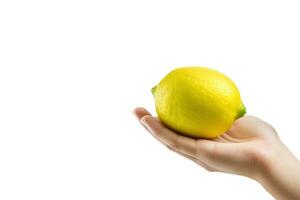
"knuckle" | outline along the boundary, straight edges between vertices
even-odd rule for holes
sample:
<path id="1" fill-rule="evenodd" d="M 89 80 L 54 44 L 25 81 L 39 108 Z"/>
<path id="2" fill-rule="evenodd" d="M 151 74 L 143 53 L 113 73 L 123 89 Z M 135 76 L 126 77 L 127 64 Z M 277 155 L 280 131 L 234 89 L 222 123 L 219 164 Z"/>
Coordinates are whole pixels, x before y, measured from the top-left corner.
<path id="1" fill-rule="evenodd" d="M 211 172 L 216 172 L 216 170 L 206 165 L 202 164 L 200 164 L 206 171 Z"/>
<path id="2" fill-rule="evenodd" d="M 205 163 L 199 160 L 198 160 L 195 162 L 207 171 L 210 172 L 216 172 L 216 169 L 213 168 L 209 166 Z"/>
<path id="3" fill-rule="evenodd" d="M 175 148 L 169 145 L 165 145 L 169 150 L 174 151 L 175 151 Z"/>
<path id="4" fill-rule="evenodd" d="M 213 143 L 199 143 L 202 141 L 198 141 L 198 143 L 196 144 L 198 148 L 196 148 L 196 152 L 198 156 L 199 155 L 203 156 L 204 159 L 210 161 L 214 161 L 216 158 L 217 149 L 215 144 Z M 202 148 L 199 148 L 200 147 Z"/>
<path id="5" fill-rule="evenodd" d="M 181 150 L 181 148 L 179 144 L 178 137 L 175 136 L 170 142 L 169 144 L 171 148 L 172 147 L 173 149 L 180 150 Z"/>

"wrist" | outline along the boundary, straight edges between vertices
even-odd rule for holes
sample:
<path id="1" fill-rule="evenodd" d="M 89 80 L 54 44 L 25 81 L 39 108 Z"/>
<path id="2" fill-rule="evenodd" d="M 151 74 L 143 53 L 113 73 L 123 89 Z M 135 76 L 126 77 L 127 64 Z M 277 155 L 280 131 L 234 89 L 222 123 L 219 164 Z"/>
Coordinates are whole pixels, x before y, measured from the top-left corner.
<path id="1" fill-rule="evenodd" d="M 255 179 L 257 181 L 269 192 L 277 199 L 283 199 L 287 200 L 292 199 L 300 199 L 300 193 L 298 190 L 298 185 L 300 185 L 300 163 L 294 155 L 280 142 L 276 147 L 271 149 L 268 154 L 265 155 L 262 160 L 260 160 L 258 165 L 259 167 L 258 173 Z"/>

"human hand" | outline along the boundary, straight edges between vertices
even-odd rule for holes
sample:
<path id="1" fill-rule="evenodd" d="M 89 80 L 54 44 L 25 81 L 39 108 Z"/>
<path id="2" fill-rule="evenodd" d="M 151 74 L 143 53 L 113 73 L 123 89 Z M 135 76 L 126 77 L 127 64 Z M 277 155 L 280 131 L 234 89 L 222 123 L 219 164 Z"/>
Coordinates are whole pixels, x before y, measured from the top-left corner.
<path id="1" fill-rule="evenodd" d="M 238 119 L 228 131 L 217 138 L 211 140 L 203 139 L 196 139 L 180 135 L 166 127 L 158 118 L 154 117 L 144 108 L 138 108 L 133 111 L 144 127 L 157 139 L 169 148 L 183 156 L 188 158 L 195 162 L 209 171 L 218 171 L 242 175 L 255 178 L 259 167 L 262 161 L 269 158 L 273 152 L 269 152 L 270 146 L 277 142 L 277 136 L 274 130 L 270 125 L 255 117 L 247 116 Z"/>
<path id="2" fill-rule="evenodd" d="M 297 160 L 282 143 L 276 133 L 273 127 L 267 123 L 253 116 L 247 115 L 236 120 L 230 129 L 225 133 L 219 137 L 211 140 L 203 139 L 195 139 L 181 135 L 167 128 L 157 117 L 153 117 L 145 108 L 136 108 L 133 113 L 141 123 L 154 137 L 171 150 L 193 161 L 209 171 L 218 171 L 246 176 L 259 182 L 272 194 L 279 199 L 297 199 L 290 195 L 299 189 L 290 184 L 290 178 L 300 177 L 300 173 L 294 173 L 291 171 L 287 170 L 287 166 L 280 164 L 283 162 L 289 166 L 293 166 L 294 171 L 300 172 L 300 165 Z M 299 192 L 296 196 L 300 198 Z"/>

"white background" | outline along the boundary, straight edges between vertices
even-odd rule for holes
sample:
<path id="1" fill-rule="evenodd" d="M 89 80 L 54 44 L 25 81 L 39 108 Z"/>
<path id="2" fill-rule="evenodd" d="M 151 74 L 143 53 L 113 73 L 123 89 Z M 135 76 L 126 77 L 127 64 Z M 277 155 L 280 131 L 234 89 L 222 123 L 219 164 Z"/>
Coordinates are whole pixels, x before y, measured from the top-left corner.
<path id="1" fill-rule="evenodd" d="M 264 200 L 272 198 L 259 184 L 249 179 L 232 175 L 208 172 L 191 162 L 169 151 L 152 138 L 139 124 L 130 112 L 137 106 L 144 106 L 153 112 L 154 104 L 150 90 L 166 73 L 177 66 L 196 65 L 207 66 L 218 70 L 228 75 L 238 86 L 249 114 L 256 115 L 272 124 L 290 150 L 300 157 L 299 134 L 299 101 L 300 33 L 299 26 L 300 12 L 296 1 L 173 1 L 131 1 L 73 1 L 60 0 L 44 1 L 4 1 L 0 1 L 0 199 L 73 199 L 184 199 L 188 200 L 209 199 L 214 200 L 223 199 Z"/>

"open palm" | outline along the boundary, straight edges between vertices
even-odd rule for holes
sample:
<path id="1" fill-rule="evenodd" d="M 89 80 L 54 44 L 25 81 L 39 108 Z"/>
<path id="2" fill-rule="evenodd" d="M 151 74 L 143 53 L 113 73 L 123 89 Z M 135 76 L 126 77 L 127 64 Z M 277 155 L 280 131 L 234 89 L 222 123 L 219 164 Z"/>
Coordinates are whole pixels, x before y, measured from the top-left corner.
<path id="1" fill-rule="evenodd" d="M 171 150 L 195 162 L 209 171 L 217 171 L 242 175 L 255 178 L 256 174 L 260 169 L 257 163 L 263 163 L 272 157 L 276 155 L 276 153 L 270 151 L 272 145 L 278 141 L 276 132 L 269 124 L 255 117 L 247 115 L 235 121 L 230 129 L 219 137 L 210 140 L 204 139 L 195 139 L 181 135 L 167 128 L 157 117 L 153 117 L 145 108 L 135 108 L 134 113 L 143 126 L 158 140 L 168 147 Z"/>

